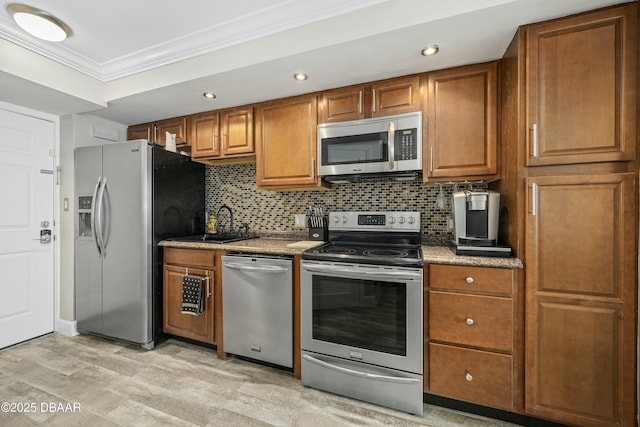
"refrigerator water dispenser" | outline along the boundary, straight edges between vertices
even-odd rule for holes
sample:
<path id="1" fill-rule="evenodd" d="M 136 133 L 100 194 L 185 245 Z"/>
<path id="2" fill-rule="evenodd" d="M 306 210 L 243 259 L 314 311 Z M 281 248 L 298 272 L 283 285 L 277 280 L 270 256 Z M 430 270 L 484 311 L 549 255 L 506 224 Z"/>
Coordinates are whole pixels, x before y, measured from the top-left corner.
<path id="1" fill-rule="evenodd" d="M 91 196 L 78 196 L 78 237 L 92 237 L 92 216 L 91 212 L 92 198 Z"/>

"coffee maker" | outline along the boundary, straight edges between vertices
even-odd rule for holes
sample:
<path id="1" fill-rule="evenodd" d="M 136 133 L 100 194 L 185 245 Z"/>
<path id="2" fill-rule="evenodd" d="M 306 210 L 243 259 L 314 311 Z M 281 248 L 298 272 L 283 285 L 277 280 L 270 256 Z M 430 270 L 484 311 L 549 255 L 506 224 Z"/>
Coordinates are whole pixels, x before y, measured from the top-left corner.
<path id="1" fill-rule="evenodd" d="M 500 193 L 489 190 L 466 190 L 453 192 L 453 199 L 452 208 L 454 220 L 454 241 L 457 255 L 471 255 L 505 257 L 511 255 L 511 248 L 498 244 L 498 232 L 500 201 Z"/>

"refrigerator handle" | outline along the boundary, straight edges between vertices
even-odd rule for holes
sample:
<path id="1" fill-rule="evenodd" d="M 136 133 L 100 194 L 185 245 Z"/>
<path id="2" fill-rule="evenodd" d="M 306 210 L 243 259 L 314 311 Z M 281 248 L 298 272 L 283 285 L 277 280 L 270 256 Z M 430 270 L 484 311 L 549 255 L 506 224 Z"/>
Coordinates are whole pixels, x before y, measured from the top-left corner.
<path id="1" fill-rule="evenodd" d="M 97 201 L 93 204 L 97 206 L 96 207 L 96 223 L 95 221 L 96 229 L 96 235 L 98 244 L 100 248 L 101 254 L 104 258 L 105 254 L 103 238 L 103 218 L 102 213 L 103 207 L 104 187 L 105 181 L 101 178 L 98 184 L 100 184 L 97 195 Z"/>
<path id="2" fill-rule="evenodd" d="M 102 256 L 102 253 L 99 241 L 98 240 L 98 234 L 96 231 L 97 223 L 96 219 L 97 211 L 96 207 L 97 203 L 97 196 L 98 192 L 101 182 L 101 177 L 99 177 L 96 183 L 93 194 L 92 198 L 91 211 L 91 231 L 94 242 L 99 255 Z"/>
<path id="3" fill-rule="evenodd" d="M 111 221 L 111 207 L 109 194 L 109 190 L 107 186 L 107 179 L 105 176 L 103 179 L 103 190 L 101 200 L 101 205 L 105 207 L 104 212 L 105 216 L 102 222 L 101 228 L 102 236 L 102 249 L 105 256 L 106 256 L 109 241 Z"/>

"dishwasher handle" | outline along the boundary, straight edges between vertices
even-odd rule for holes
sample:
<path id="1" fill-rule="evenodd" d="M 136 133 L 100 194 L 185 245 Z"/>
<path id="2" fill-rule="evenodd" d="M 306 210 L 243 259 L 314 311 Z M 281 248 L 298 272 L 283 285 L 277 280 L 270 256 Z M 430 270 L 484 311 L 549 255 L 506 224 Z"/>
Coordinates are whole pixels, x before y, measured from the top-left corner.
<path id="1" fill-rule="evenodd" d="M 261 266 L 251 265 L 240 263 L 224 262 L 223 266 L 233 269 L 244 271 L 255 271 L 269 273 L 283 273 L 289 271 L 289 268 L 284 267 L 272 266 Z"/>

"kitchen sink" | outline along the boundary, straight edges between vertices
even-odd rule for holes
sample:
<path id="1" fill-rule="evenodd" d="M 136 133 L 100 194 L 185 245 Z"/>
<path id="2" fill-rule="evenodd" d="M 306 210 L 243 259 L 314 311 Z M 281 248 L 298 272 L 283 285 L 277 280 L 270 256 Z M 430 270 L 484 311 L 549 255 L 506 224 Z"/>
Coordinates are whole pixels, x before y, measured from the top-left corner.
<path id="1" fill-rule="evenodd" d="M 257 238 L 257 236 L 247 235 L 249 236 L 240 236 L 236 234 L 228 234 L 224 233 L 222 234 L 201 234 L 189 236 L 185 236 L 169 238 L 168 240 L 180 242 L 200 242 L 217 243 L 221 244 Z"/>

